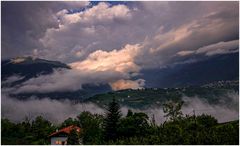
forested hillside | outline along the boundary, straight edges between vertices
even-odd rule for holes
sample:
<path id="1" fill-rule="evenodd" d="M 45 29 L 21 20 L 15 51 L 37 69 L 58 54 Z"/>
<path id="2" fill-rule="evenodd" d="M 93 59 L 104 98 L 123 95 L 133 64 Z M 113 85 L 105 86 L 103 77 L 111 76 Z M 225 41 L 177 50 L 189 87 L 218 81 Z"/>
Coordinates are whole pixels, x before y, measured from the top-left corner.
<path id="1" fill-rule="evenodd" d="M 210 84 L 206 84 L 202 86 L 191 86 L 179 88 L 150 88 L 134 90 L 129 89 L 112 92 L 110 92 L 102 94 L 98 94 L 92 97 L 85 100 L 85 102 L 91 102 L 95 103 L 101 107 L 105 106 L 110 102 L 112 98 L 110 97 L 114 97 L 120 104 L 124 106 L 128 106 L 134 108 L 143 109 L 148 108 L 151 106 L 155 106 L 159 107 L 163 105 L 162 104 L 168 100 L 182 100 L 183 97 L 197 97 L 206 101 L 211 104 L 218 104 L 222 101 L 227 101 L 232 100 L 228 98 L 227 94 L 232 92 L 236 93 L 240 92 L 238 90 L 238 80 L 234 80 L 236 81 L 224 81 L 214 82 Z"/>

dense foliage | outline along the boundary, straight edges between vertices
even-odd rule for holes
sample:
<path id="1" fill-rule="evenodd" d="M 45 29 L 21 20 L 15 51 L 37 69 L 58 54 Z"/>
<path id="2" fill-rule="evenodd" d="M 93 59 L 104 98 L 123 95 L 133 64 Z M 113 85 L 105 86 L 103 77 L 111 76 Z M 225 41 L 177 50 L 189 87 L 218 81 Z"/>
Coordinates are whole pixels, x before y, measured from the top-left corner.
<path id="1" fill-rule="evenodd" d="M 69 118 L 59 125 L 54 125 L 41 117 L 38 117 L 31 122 L 27 119 L 20 123 L 13 123 L 6 119 L 2 119 L 2 127 L 1 132 L 2 136 L 1 141 L 2 144 L 50 144 L 50 140 L 48 136 L 58 128 L 74 125 L 81 127 L 80 137 L 83 144 L 135 144 L 165 144 L 163 145 L 172 144 L 186 144 L 190 145 L 195 144 L 239 144 L 239 123 L 236 121 L 225 123 L 218 123 L 216 119 L 209 115 L 202 114 L 204 115 L 194 116 L 184 115 L 180 112 L 182 103 L 169 102 L 164 105 L 165 113 L 169 120 L 159 125 L 156 124 L 154 117 L 150 118 L 145 113 L 128 111 L 127 116 L 121 116 L 118 103 L 116 101 L 112 101 L 107 108 L 105 116 L 83 112 L 78 115 L 77 118 Z M 70 144 L 75 144 L 77 135 L 73 132 L 69 138 L 71 140 Z"/>
<path id="2" fill-rule="evenodd" d="M 69 135 L 67 140 L 67 144 L 72 145 L 79 145 L 80 144 L 79 137 L 79 136 L 76 130 L 75 129 L 71 131 Z"/>

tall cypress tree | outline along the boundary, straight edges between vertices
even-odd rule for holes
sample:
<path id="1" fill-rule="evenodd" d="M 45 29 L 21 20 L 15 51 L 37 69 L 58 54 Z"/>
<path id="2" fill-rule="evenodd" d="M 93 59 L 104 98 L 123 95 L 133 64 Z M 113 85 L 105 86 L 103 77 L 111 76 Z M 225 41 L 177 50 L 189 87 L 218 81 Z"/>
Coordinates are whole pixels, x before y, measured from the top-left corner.
<path id="1" fill-rule="evenodd" d="M 117 129 L 118 127 L 119 121 L 121 117 L 120 107 L 118 103 L 113 98 L 112 102 L 110 102 L 107 108 L 106 115 L 104 122 L 104 136 L 105 140 L 113 140 L 113 141 L 117 139 L 118 135 Z"/>

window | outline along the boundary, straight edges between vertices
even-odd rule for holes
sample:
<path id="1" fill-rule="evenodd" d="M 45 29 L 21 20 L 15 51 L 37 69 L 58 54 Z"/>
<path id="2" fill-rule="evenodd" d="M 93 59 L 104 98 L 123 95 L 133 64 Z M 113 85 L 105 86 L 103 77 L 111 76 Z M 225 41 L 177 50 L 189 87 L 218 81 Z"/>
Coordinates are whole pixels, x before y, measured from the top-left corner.
<path id="1" fill-rule="evenodd" d="M 55 144 L 57 144 L 61 145 L 63 143 L 59 140 L 57 140 L 56 139 Z"/>

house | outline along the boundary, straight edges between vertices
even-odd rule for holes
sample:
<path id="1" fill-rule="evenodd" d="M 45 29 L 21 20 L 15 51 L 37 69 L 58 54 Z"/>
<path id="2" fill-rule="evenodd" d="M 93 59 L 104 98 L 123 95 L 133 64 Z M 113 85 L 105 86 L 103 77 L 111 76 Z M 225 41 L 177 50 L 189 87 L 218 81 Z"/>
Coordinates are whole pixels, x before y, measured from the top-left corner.
<path id="1" fill-rule="evenodd" d="M 76 126 L 73 125 L 66 127 L 56 131 L 56 132 L 53 133 L 48 136 L 51 138 L 51 145 L 66 145 L 67 143 L 68 135 L 69 135 L 71 131 L 75 129 L 78 133 L 80 132 L 80 128 Z"/>

